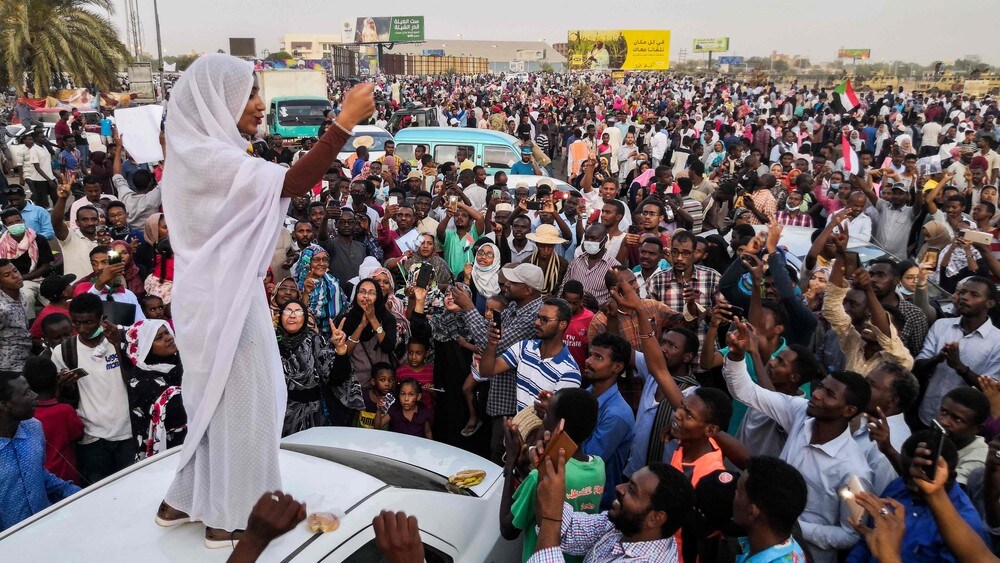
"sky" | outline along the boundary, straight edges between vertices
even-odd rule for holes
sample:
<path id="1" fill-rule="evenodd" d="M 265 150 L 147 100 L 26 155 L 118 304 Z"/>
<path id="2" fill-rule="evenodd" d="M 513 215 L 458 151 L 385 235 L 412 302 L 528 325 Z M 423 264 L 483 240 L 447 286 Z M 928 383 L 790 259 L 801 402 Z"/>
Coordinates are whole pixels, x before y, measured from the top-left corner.
<path id="1" fill-rule="evenodd" d="M 339 34 L 341 22 L 363 16 L 425 16 L 426 39 L 466 39 L 565 42 L 569 29 L 671 29 L 671 60 L 676 61 L 680 49 L 688 49 L 690 58 L 707 57 L 690 53 L 694 37 L 730 37 L 730 55 L 767 56 L 772 52 L 809 57 L 813 63 L 834 60 L 839 48 L 871 48 L 873 62 L 900 60 L 925 64 L 979 54 L 985 63 L 1000 64 L 1000 51 L 994 38 L 1000 26 L 1000 3 L 996 0 L 839 0 L 833 3 L 814 0 L 713 0 L 706 2 L 670 0 L 608 0 L 544 1 L 506 0 L 500 3 L 428 2 L 425 10 L 415 1 L 380 0 L 372 12 L 344 12 L 353 3 L 325 0 L 287 0 L 283 2 L 256 0 L 161 0 L 159 6 L 164 55 L 228 50 L 228 37 L 255 37 L 258 50 L 277 50 L 281 36 L 287 33 Z M 139 0 L 147 51 L 156 54 L 152 1 Z M 113 0 L 118 9 L 112 20 L 124 32 L 124 0 Z"/>

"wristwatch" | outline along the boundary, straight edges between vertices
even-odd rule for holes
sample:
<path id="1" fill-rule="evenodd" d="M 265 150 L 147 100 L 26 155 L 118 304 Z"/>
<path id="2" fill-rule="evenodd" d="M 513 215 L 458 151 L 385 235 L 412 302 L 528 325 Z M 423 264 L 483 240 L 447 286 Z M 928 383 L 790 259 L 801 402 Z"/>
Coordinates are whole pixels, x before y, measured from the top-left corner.
<path id="1" fill-rule="evenodd" d="M 383 334 L 384 330 L 382 326 L 378 326 L 375 330 L 375 333 L 380 335 Z"/>

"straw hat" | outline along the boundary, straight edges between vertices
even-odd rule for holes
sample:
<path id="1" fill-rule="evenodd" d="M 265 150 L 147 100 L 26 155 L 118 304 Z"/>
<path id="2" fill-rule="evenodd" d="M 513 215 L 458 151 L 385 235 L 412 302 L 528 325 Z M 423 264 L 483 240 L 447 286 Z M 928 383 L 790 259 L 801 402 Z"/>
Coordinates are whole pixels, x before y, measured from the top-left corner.
<path id="1" fill-rule="evenodd" d="M 567 242 L 564 238 L 560 237 L 558 229 L 556 226 L 547 224 L 541 224 L 535 231 L 526 235 L 526 238 L 536 243 L 543 244 L 559 244 Z"/>
<path id="2" fill-rule="evenodd" d="M 368 135 L 358 136 L 353 142 L 353 145 L 355 148 L 362 147 L 368 148 L 374 145 L 374 138 Z"/>

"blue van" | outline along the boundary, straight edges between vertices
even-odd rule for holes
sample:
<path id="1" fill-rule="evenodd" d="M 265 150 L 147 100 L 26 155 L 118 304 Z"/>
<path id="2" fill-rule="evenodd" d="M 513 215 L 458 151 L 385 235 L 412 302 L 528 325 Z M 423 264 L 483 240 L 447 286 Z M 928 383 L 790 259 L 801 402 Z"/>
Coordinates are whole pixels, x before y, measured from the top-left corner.
<path id="1" fill-rule="evenodd" d="M 408 127 L 397 132 L 394 137 L 397 155 L 405 160 L 413 160 L 416 145 L 425 145 L 436 163 L 457 162 L 456 156 L 459 148 L 465 148 L 470 159 L 477 165 L 483 166 L 490 177 L 497 171 L 509 172 L 512 165 L 520 160 L 520 141 L 515 137 L 505 133 L 482 129 L 445 127 Z"/>

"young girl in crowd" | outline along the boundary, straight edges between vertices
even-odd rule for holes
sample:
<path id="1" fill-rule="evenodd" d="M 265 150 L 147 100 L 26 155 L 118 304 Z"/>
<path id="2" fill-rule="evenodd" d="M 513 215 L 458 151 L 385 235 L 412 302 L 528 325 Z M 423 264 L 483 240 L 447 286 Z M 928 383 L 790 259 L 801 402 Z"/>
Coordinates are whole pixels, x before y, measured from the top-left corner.
<path id="1" fill-rule="evenodd" d="M 422 394 L 420 383 L 414 379 L 406 379 L 401 382 L 399 388 L 399 400 L 389 408 L 388 416 L 389 422 L 388 426 L 391 431 L 429 439 L 433 439 L 432 433 L 430 412 L 420 405 Z"/>
<path id="2" fill-rule="evenodd" d="M 479 375 L 478 368 L 481 356 L 477 348 L 468 343 L 465 339 L 460 339 L 462 345 L 474 351 L 470 374 L 463 384 L 462 389 L 469 413 L 469 419 L 465 427 L 461 432 L 462 437 L 471 437 L 481 428 L 482 422 L 479 418 L 474 394 L 476 386 L 481 382 L 488 381 L 488 379 Z M 508 300 L 501 293 L 487 299 L 485 317 L 492 322 L 493 311 L 504 311 L 508 304 Z"/>
<path id="3" fill-rule="evenodd" d="M 372 369 L 372 379 L 363 392 L 364 409 L 359 412 L 358 426 L 363 428 L 378 429 L 385 429 L 389 423 L 388 411 L 395 402 L 394 392 L 396 383 L 395 373 L 392 367 L 386 363 L 377 363 Z"/>
<path id="4" fill-rule="evenodd" d="M 414 338 L 407 345 L 407 362 L 398 368 L 397 375 L 400 380 L 413 379 L 420 383 L 423 396 L 422 405 L 428 410 L 431 421 L 433 419 L 434 408 L 433 381 L 433 363 L 425 362 L 430 343 L 420 338 Z"/>

